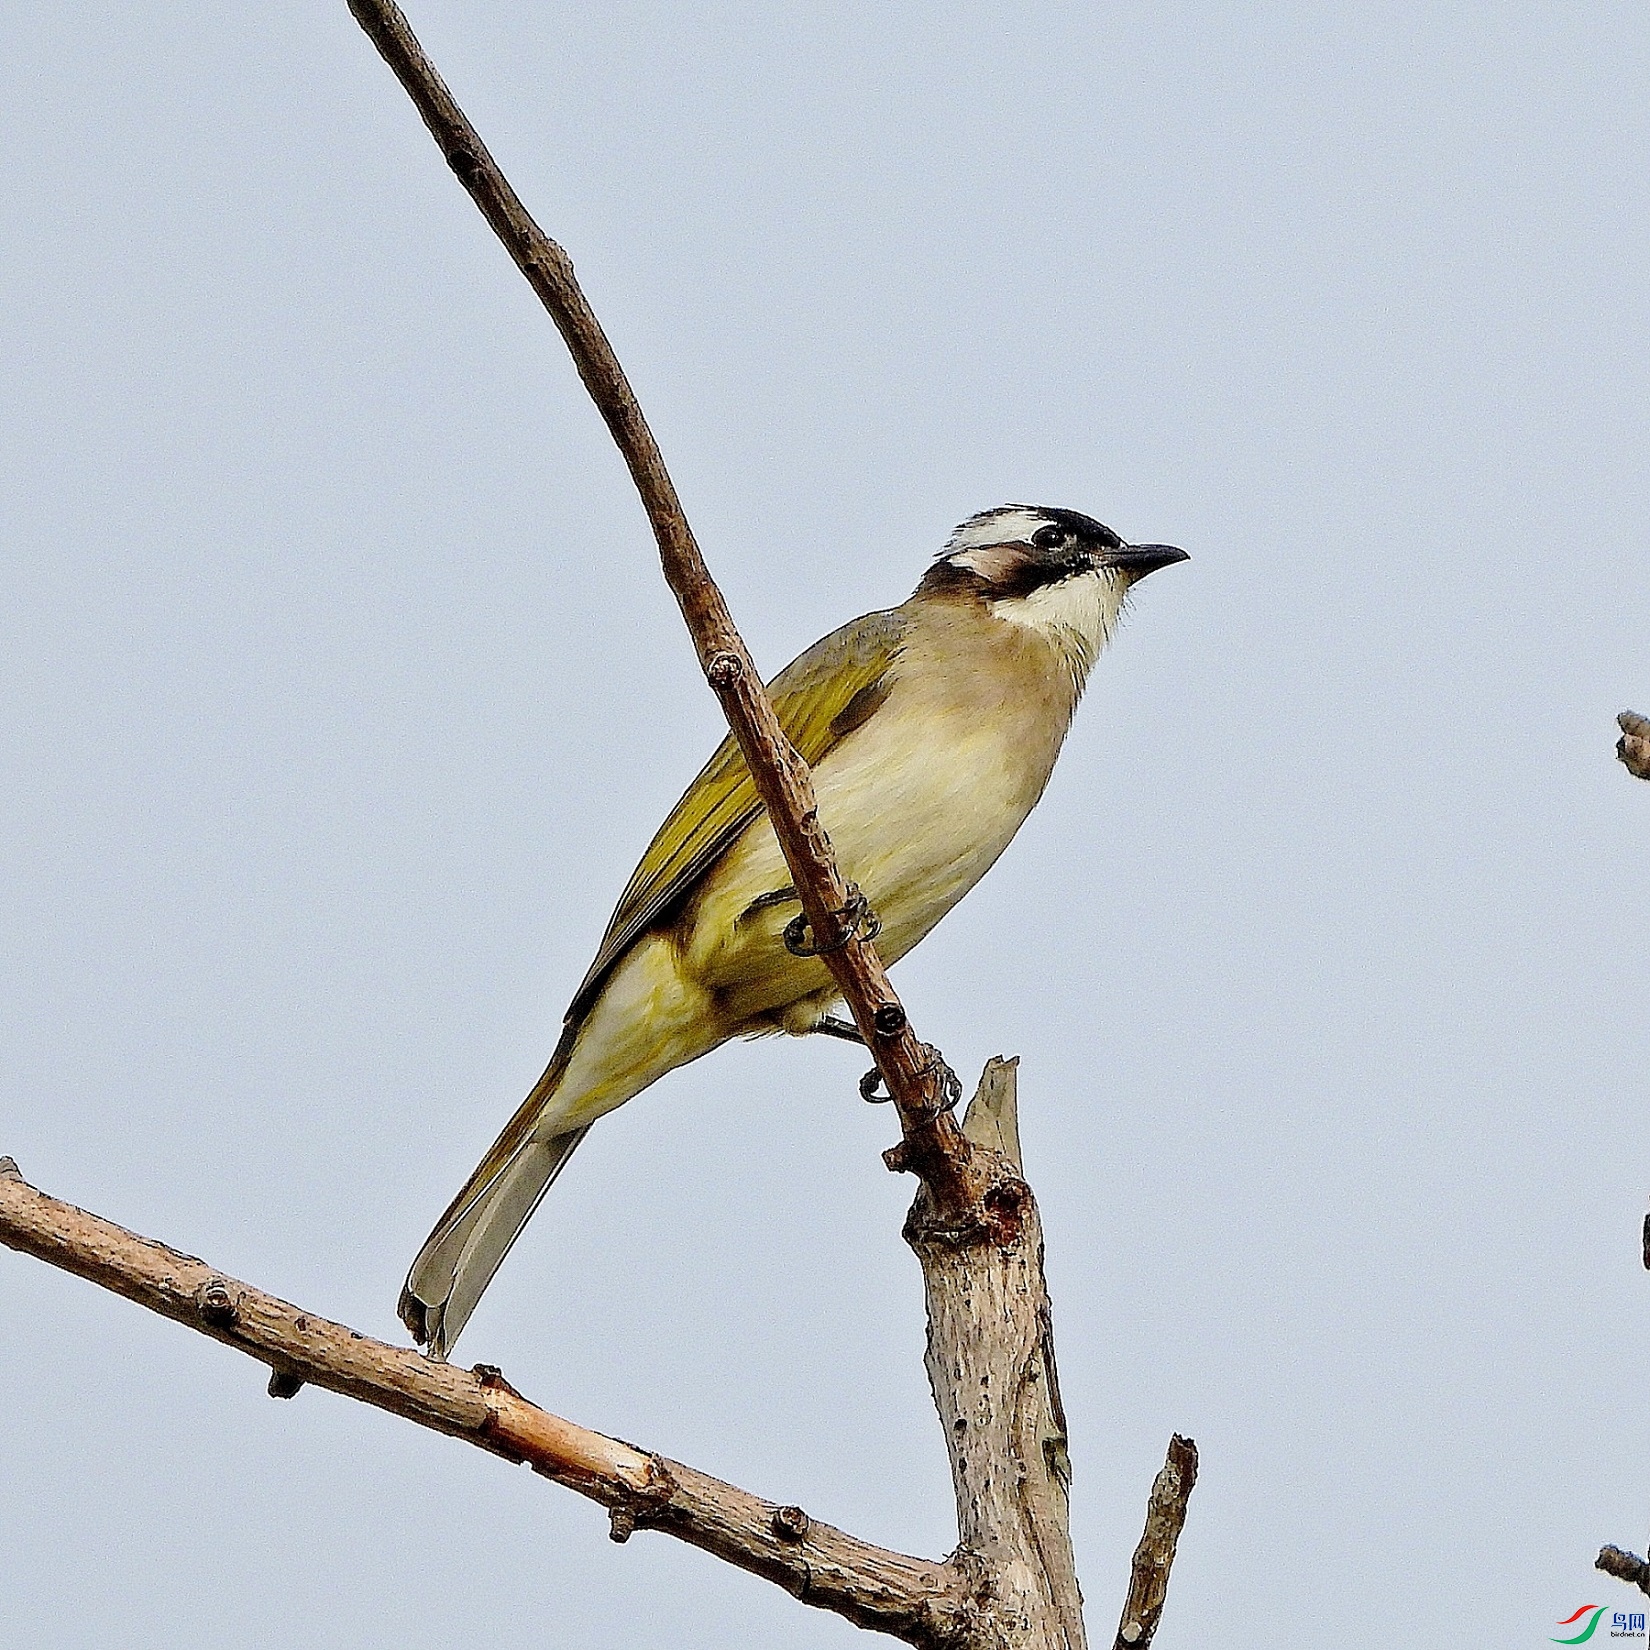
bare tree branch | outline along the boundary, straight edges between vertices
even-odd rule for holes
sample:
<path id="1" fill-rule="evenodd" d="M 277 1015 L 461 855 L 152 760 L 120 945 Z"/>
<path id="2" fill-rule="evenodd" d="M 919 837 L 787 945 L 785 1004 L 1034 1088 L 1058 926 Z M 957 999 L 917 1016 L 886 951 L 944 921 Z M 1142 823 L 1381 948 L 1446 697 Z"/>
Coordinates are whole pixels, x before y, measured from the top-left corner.
<path id="1" fill-rule="evenodd" d="M 490 1365 L 466 1371 L 378 1341 L 267 1294 L 190 1257 L 27 1186 L 11 1158 L 0 1158 L 0 1243 L 60 1267 L 269 1365 L 271 1395 L 290 1396 L 307 1383 L 327 1388 L 522 1463 L 608 1508 L 616 1541 L 643 1527 L 661 1530 L 785 1588 L 806 1602 L 928 1650 L 1085 1650 L 1082 1604 L 1069 1535 L 1069 1467 L 1037 1208 L 1025 1183 L 1013 1210 L 998 1210 L 1000 1238 L 989 1244 L 945 1225 L 929 1187 L 920 1189 L 904 1231 L 922 1266 L 929 1312 L 928 1372 L 951 1455 L 961 1540 L 950 1560 L 932 1561 L 883 1549 L 675 1462 L 576 1425 L 530 1404 Z M 1153 1490 L 1118 1644 L 1142 1650 L 1155 1630 L 1196 1467 L 1195 1447 L 1177 1436 Z M 1017 1150 L 1016 1061 L 990 1061 L 963 1126 L 983 1151 Z"/>
<path id="2" fill-rule="evenodd" d="M 657 540 L 665 577 L 682 611 L 707 676 L 764 802 L 815 940 L 895 1101 L 905 1139 L 889 1166 L 912 1169 L 927 1181 L 943 1208 L 989 1232 L 988 1194 L 994 1178 L 992 1161 L 976 1163 L 949 1109 L 956 1082 L 936 1050 L 918 1041 L 864 927 L 862 902 L 843 878 L 818 815 L 809 769 L 784 735 L 752 661 L 700 553 L 661 455 L 612 347 L 576 281 L 569 256 L 533 221 L 392 0 L 349 0 L 351 11 L 399 79 L 450 165 L 555 321 L 589 392 L 626 460 Z"/>
<path id="3" fill-rule="evenodd" d="M 267 1364 L 280 1377 L 329 1389 L 531 1467 L 609 1509 L 615 1540 L 639 1528 L 659 1529 L 783 1587 L 802 1601 L 926 1648 L 955 1642 L 965 1603 L 964 1575 L 953 1565 L 887 1551 L 812 1519 L 798 1507 L 775 1505 L 694 1469 L 578 1426 L 532 1405 L 488 1365 L 469 1372 L 378 1341 L 262 1292 L 193 1258 L 29 1187 L 10 1158 L 0 1158 L 0 1243 L 82 1277 Z"/>
<path id="4" fill-rule="evenodd" d="M 1014 1062 L 991 1061 L 963 1126 L 952 1115 L 957 1081 L 936 1050 L 918 1041 L 885 975 L 860 892 L 842 878 L 819 818 L 809 769 L 789 742 L 697 546 L 656 444 L 566 255 L 530 218 L 391 0 L 350 0 L 351 10 L 402 82 L 447 159 L 552 316 L 629 467 L 657 539 L 664 571 L 787 860 L 816 948 L 849 1006 L 897 1106 L 904 1139 L 885 1156 L 890 1168 L 915 1170 L 923 1182 L 904 1229 L 923 1269 L 929 1316 L 928 1372 L 950 1451 L 962 1543 L 945 1563 L 888 1552 L 678 1464 L 576 1426 L 528 1403 L 487 1365 L 465 1373 L 314 1316 L 26 1186 L 9 1159 L 0 1159 L 0 1242 L 64 1268 L 269 1364 L 272 1395 L 289 1397 L 312 1382 L 531 1466 L 609 1508 L 614 1539 L 657 1527 L 783 1586 L 805 1601 L 930 1650 L 1085 1650 L 1081 1605 L 1069 1534 L 1069 1467 L 1036 1202 L 1020 1172 Z M 1178 1438 L 1154 1490 L 1120 1642 L 1139 1648 L 1154 1632 L 1195 1469 L 1195 1450 Z"/>
<path id="5" fill-rule="evenodd" d="M 1195 1442 L 1176 1434 L 1171 1439 L 1165 1464 L 1157 1476 L 1151 1492 L 1144 1531 L 1133 1558 L 1129 1591 L 1113 1650 L 1148 1650 L 1159 1624 L 1176 1547 L 1185 1520 L 1188 1500 L 1197 1478 L 1198 1460 Z"/>
<path id="6" fill-rule="evenodd" d="M 1623 733 L 1616 746 L 1617 756 L 1634 776 L 1650 781 L 1650 720 L 1631 711 L 1624 711 L 1618 715 L 1617 722 Z"/>
<path id="7" fill-rule="evenodd" d="M 981 1080 L 975 1129 L 960 1130 L 950 1113 L 957 1081 L 937 1051 L 916 1039 L 867 932 L 865 903 L 841 875 L 818 814 L 809 770 L 784 734 L 694 539 L 655 443 L 614 354 L 575 280 L 570 262 L 527 213 L 391 0 L 350 0 L 351 9 L 407 90 L 446 157 L 555 320 L 632 473 L 656 536 L 665 572 L 783 850 L 812 933 L 898 1108 L 904 1140 L 885 1156 L 891 1169 L 913 1168 L 924 1181 L 905 1228 L 923 1269 L 929 1309 L 929 1372 L 951 1452 L 962 1542 L 956 1561 L 977 1569 L 980 1610 L 970 1641 L 1083 1650 L 1084 1635 L 1065 1496 L 1069 1474 L 1036 1205 L 1019 1169 L 1013 1065 L 994 1061 Z"/>

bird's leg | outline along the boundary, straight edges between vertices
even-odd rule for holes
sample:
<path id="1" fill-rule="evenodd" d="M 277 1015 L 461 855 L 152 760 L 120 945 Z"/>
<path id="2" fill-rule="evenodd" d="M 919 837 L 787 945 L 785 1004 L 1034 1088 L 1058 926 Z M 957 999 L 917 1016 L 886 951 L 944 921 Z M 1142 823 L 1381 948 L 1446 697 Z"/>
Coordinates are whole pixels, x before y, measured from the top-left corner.
<path id="1" fill-rule="evenodd" d="M 810 1034 L 823 1034 L 866 1047 L 865 1041 L 855 1025 L 848 1021 L 830 1016 L 823 1016 L 810 1029 Z"/>

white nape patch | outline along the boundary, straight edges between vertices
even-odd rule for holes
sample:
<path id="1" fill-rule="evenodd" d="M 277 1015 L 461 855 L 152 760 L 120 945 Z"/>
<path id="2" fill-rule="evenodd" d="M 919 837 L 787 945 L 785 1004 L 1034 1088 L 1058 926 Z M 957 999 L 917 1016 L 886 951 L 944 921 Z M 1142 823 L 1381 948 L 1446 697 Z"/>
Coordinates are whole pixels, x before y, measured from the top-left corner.
<path id="1" fill-rule="evenodd" d="M 1008 543 L 1028 543 L 1033 533 L 1052 519 L 1042 510 L 1032 507 L 1011 505 L 980 513 L 964 522 L 955 530 L 941 555 L 962 566 L 971 568 L 975 565 L 966 552 L 991 548 Z"/>
<path id="2" fill-rule="evenodd" d="M 1103 569 L 1078 574 L 1040 588 L 1026 596 L 992 601 L 989 608 L 996 618 L 1030 629 L 1046 637 L 1062 655 L 1076 690 L 1080 693 L 1091 665 L 1110 640 L 1125 602 L 1128 581 L 1112 572 Z"/>

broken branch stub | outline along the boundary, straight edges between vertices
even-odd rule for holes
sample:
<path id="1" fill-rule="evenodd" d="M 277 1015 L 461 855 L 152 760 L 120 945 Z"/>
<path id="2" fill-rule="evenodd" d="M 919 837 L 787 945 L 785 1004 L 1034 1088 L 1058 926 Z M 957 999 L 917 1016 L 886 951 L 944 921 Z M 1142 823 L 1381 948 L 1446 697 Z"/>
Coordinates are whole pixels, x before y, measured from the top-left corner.
<path id="1" fill-rule="evenodd" d="M 964 1132 L 993 1171 L 1000 1201 L 988 1237 L 956 1230 L 925 1187 L 918 1192 L 904 1230 L 922 1268 L 928 1316 L 926 1366 L 949 1452 L 961 1541 L 954 1562 L 979 1578 L 989 1603 L 980 1621 L 981 1644 L 1024 1650 L 1085 1650 L 1082 1605 L 1069 1529 L 1069 1457 L 1052 1340 L 1052 1318 L 1043 1265 L 1043 1238 L 1036 1202 L 1019 1171 L 1016 1061 L 995 1058 L 987 1063 L 963 1124 Z"/>
<path id="2" fill-rule="evenodd" d="M 1185 1520 L 1189 1498 L 1196 1481 L 1199 1460 L 1194 1442 L 1177 1434 L 1171 1439 L 1165 1464 L 1153 1482 L 1143 1534 L 1132 1561 L 1130 1586 L 1113 1650 L 1148 1650 L 1160 1621 L 1177 1544 Z"/>

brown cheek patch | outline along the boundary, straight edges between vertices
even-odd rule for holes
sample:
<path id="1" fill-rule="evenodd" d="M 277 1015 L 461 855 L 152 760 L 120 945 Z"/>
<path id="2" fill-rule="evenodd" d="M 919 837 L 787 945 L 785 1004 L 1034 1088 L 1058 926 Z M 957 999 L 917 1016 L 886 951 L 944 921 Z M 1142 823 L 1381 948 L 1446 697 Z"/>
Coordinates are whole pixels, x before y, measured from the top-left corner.
<path id="1" fill-rule="evenodd" d="M 988 584 L 995 585 L 1011 582 L 1014 574 L 1022 565 L 1025 559 L 1024 551 L 1008 544 L 972 549 L 953 559 L 978 573 Z"/>

